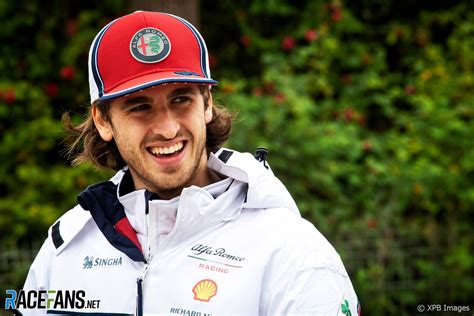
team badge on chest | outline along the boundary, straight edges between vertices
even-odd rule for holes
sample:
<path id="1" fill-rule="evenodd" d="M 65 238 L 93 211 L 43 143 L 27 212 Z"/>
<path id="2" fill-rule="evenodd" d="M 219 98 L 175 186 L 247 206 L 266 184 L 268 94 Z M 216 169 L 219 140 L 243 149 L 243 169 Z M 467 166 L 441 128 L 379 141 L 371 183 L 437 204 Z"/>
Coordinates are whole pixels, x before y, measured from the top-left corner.
<path id="1" fill-rule="evenodd" d="M 154 63 L 159 62 L 165 59 L 169 54 L 171 50 L 171 44 L 169 38 L 161 31 L 155 28 L 145 28 L 135 33 L 131 40 L 130 45 L 130 51 L 133 57 L 140 62 L 147 63 Z"/>

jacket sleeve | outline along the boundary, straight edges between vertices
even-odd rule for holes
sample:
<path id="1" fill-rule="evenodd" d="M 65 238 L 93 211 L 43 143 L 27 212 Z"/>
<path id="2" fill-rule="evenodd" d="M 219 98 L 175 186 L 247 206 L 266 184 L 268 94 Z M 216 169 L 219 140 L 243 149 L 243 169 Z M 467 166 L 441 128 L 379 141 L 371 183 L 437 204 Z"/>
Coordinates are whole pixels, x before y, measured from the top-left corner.
<path id="1" fill-rule="evenodd" d="M 23 289 L 24 291 L 35 290 L 48 290 L 51 271 L 51 265 L 54 254 L 54 247 L 52 242 L 49 236 L 43 244 L 33 262 L 29 270 Z M 19 309 L 22 315 L 46 315 L 47 309 Z"/>
<path id="2" fill-rule="evenodd" d="M 357 297 L 349 277 L 338 254 L 318 231 L 312 238 L 305 237 L 290 243 L 276 252 L 267 268 L 261 302 L 260 315 L 337 315 L 354 316 L 358 315 L 359 306 Z"/>

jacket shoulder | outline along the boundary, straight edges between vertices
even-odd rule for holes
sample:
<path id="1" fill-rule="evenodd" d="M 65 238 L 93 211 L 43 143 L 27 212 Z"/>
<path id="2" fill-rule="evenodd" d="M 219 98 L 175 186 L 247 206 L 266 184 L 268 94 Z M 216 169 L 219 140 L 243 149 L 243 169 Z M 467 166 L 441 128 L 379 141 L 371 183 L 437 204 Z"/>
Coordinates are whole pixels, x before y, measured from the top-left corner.
<path id="1" fill-rule="evenodd" d="M 80 232 L 84 227 L 92 218 L 90 212 L 86 211 L 79 205 L 78 205 L 64 214 L 48 229 L 48 236 L 52 243 L 55 249 L 56 254 L 60 253 Z"/>
<path id="2" fill-rule="evenodd" d="M 328 240 L 312 223 L 296 214 L 293 211 L 286 208 L 275 208 L 262 210 L 262 217 L 260 218 L 261 226 L 266 228 L 265 236 L 275 243 L 275 248 L 282 256 L 285 260 L 294 261 L 300 261 L 302 257 L 306 258 L 306 262 L 309 268 L 329 268 L 340 271 L 343 275 L 347 273 L 341 264 L 339 255 L 335 249 Z"/>

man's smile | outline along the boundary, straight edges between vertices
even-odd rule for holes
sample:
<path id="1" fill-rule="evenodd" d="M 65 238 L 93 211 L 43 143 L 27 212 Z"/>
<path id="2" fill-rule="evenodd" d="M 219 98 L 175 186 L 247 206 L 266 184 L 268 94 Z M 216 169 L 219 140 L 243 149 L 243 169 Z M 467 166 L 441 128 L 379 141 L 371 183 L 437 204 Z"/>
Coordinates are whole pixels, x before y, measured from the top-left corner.
<path id="1" fill-rule="evenodd" d="M 184 141 L 180 141 L 175 144 L 170 146 L 152 146 L 148 147 L 148 151 L 151 153 L 156 156 L 160 156 L 171 155 L 176 153 L 182 150 L 184 146 Z"/>

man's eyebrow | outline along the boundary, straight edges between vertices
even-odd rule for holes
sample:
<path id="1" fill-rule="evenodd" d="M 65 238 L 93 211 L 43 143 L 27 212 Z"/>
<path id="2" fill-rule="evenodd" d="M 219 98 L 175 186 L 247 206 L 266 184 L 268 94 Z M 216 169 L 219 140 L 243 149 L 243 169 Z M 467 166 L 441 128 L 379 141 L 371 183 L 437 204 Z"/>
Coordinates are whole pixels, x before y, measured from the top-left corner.
<path id="1" fill-rule="evenodd" d="M 183 88 L 178 88 L 170 92 L 167 97 L 169 99 L 176 97 L 180 95 L 187 94 L 193 94 L 191 95 L 198 94 L 199 92 L 199 90 L 195 88 L 189 87 L 181 87 Z"/>
<path id="2" fill-rule="evenodd" d="M 122 108 L 126 108 L 140 103 L 149 103 L 153 102 L 152 98 L 145 96 L 137 96 L 135 97 L 131 97 L 123 101 L 121 105 Z M 169 93 L 168 94 L 166 98 L 171 99 L 180 95 L 189 94 L 198 94 L 199 90 L 195 88 L 189 87 L 183 87 L 181 88 L 177 88 Z"/>
<path id="3" fill-rule="evenodd" d="M 127 107 L 141 103 L 149 103 L 152 101 L 151 98 L 144 96 L 136 96 L 138 97 L 133 97 L 125 100 L 121 105 L 122 108 L 127 108 Z"/>

